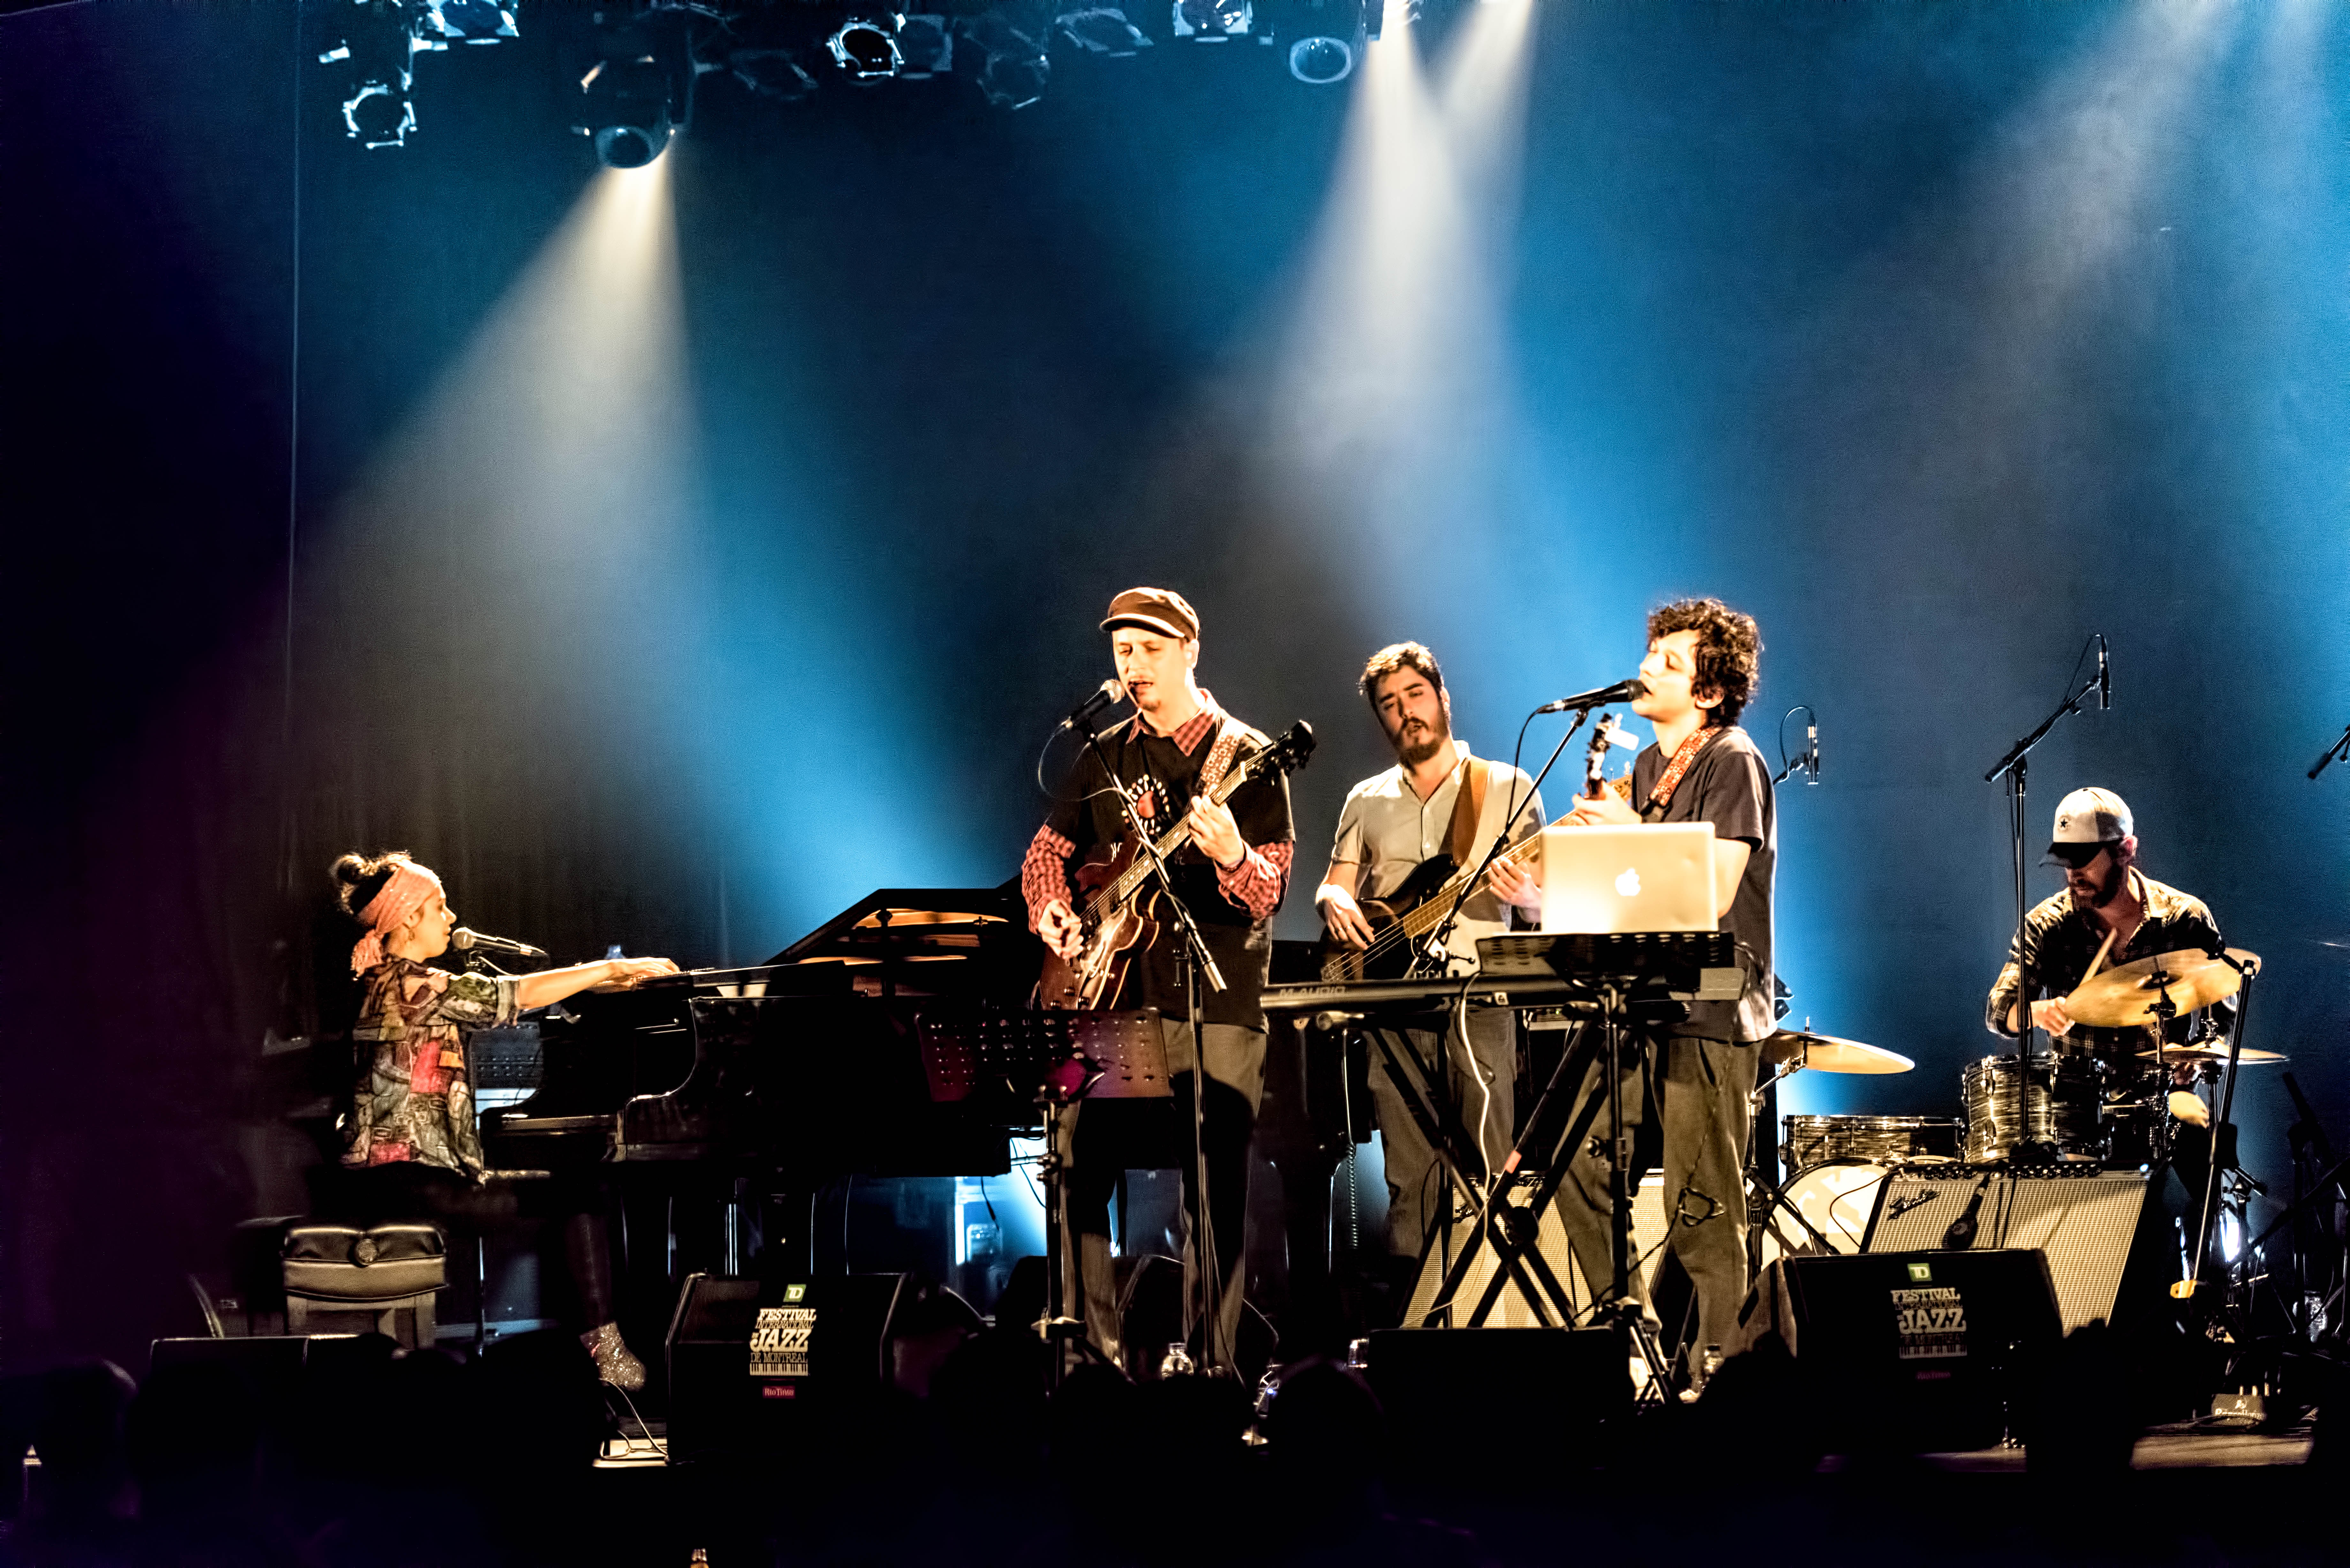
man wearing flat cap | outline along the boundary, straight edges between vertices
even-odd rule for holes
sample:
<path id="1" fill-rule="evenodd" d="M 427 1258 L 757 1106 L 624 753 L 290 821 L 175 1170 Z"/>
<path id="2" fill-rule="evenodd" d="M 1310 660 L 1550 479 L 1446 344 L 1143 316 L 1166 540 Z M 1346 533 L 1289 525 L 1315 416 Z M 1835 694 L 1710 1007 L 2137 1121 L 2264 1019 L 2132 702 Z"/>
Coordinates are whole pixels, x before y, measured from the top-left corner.
<path id="1" fill-rule="evenodd" d="M 1162 917 L 1149 948 L 1133 955 L 1122 989 L 1102 1003 L 1122 1009 L 1158 1008 L 1163 1018 L 1188 1211 L 1196 1212 L 1199 1173 L 1191 1168 L 1191 1100 L 1202 1053 L 1208 1083 L 1199 1106 L 1215 1259 L 1222 1287 L 1219 1333 L 1227 1354 L 1240 1317 L 1250 1140 L 1264 1080 L 1265 1023 L 1261 1001 L 1271 956 L 1271 923 L 1286 889 L 1295 845 L 1286 782 L 1281 774 L 1249 778 L 1221 805 L 1209 797 L 1242 752 L 1268 745 L 1267 736 L 1226 713 L 1196 679 L 1201 622 L 1183 596 L 1167 588 L 1135 587 L 1115 597 L 1103 621 L 1117 677 L 1136 711 L 1077 757 L 1025 855 L 1021 877 L 1033 929 L 1055 951 L 1073 958 L 1082 942 L 1072 876 L 1077 866 L 1110 858 L 1128 832 L 1125 812 L 1111 790 L 1122 790 L 1154 834 L 1181 821 L 1190 841 L 1167 861 L 1176 894 L 1191 912 L 1226 984 L 1219 992 L 1200 981 L 1201 1051 L 1195 1051 L 1177 957 L 1185 936 L 1175 919 Z M 1166 1102 L 1107 1101 L 1071 1107 L 1065 1287 L 1070 1301 L 1082 1300 L 1088 1338 L 1115 1360 L 1124 1352 L 1108 1227 L 1108 1203 L 1138 1131 Z M 1137 1346 L 1136 1366 L 1162 1347 Z"/>

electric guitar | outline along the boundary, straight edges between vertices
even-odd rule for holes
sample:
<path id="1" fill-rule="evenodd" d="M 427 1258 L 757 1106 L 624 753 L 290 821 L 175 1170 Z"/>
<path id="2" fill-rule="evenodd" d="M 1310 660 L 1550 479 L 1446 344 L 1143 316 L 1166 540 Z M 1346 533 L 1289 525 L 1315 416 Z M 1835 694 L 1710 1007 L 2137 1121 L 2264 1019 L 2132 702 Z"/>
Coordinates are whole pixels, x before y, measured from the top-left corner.
<path id="1" fill-rule="evenodd" d="M 1375 933 L 1367 949 L 1326 941 L 1321 979 L 1329 983 L 1406 977 L 1419 956 L 1422 940 L 1443 922 L 1471 873 L 1441 851 L 1420 862 L 1400 886 L 1381 898 L 1361 899 L 1358 904 Z M 1610 715 L 1602 714 L 1586 750 L 1584 798 L 1596 798 L 1605 791 L 1628 800 L 1631 785 L 1629 774 L 1610 781 L 1603 774 L 1607 755 L 1612 745 L 1634 743 Z M 1541 837 L 1535 833 L 1503 850 L 1495 862 L 1530 867 L 1539 862 Z M 1553 827 L 1567 824 L 1571 813 L 1550 823 Z"/>
<path id="2" fill-rule="evenodd" d="M 1038 1006 L 1055 1009 L 1092 1009 L 1117 1006 L 1125 989 L 1133 955 L 1148 949 L 1161 926 L 1154 911 L 1165 891 L 1154 875 L 1155 866 L 1129 826 L 1110 858 L 1079 867 L 1075 875 L 1080 899 L 1081 947 L 1069 960 L 1048 950 L 1037 988 Z M 1252 779 L 1284 776 L 1305 763 L 1317 743 L 1310 725 L 1301 720 L 1281 737 L 1237 757 L 1208 797 L 1220 805 Z M 1192 840 L 1180 818 L 1151 842 L 1159 858 L 1170 857 Z"/>

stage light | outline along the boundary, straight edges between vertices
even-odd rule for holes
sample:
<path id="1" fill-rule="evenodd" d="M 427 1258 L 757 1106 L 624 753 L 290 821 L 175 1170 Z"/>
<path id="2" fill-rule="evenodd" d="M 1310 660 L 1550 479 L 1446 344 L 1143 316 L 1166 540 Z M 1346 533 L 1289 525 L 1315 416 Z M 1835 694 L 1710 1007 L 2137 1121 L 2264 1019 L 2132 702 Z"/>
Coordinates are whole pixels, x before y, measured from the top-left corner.
<path id="1" fill-rule="evenodd" d="M 369 149 L 401 145 L 417 122 L 411 96 L 413 80 L 413 54 L 423 46 L 412 29 L 413 16 L 396 6 L 354 6 L 339 42 L 317 56 L 321 64 L 350 63 L 357 85 L 340 104 L 348 136 Z"/>
<path id="2" fill-rule="evenodd" d="M 1128 58 L 1152 46 L 1153 41 L 1132 23 L 1120 9 L 1095 7 L 1061 14 L 1055 18 L 1054 26 L 1072 42 L 1089 53 Z"/>
<path id="3" fill-rule="evenodd" d="M 599 162 L 610 168 L 633 169 L 650 163 L 665 151 L 675 130 L 669 74 L 651 55 L 636 59 L 598 61 L 582 78 L 581 87 L 586 104 L 575 129 L 590 137 Z"/>
<path id="4" fill-rule="evenodd" d="M 420 24 L 421 30 L 432 34 L 440 41 L 433 47 L 443 47 L 452 41 L 473 45 L 493 45 L 519 36 L 513 10 L 486 0 L 427 0 Z"/>
<path id="5" fill-rule="evenodd" d="M 392 79 L 365 82 L 341 107 L 348 135 L 368 149 L 403 145 L 407 134 L 415 129 L 417 121 L 410 94 L 411 76 L 404 70 Z"/>
<path id="6" fill-rule="evenodd" d="M 1171 29 L 1177 37 L 1192 37 L 1201 42 L 1221 42 L 1230 37 L 1249 36 L 1254 25 L 1254 11 L 1250 0 L 1173 0 Z"/>
<path id="7" fill-rule="evenodd" d="M 1268 27 L 1274 38 L 1289 40 L 1285 59 L 1291 75 L 1299 81 L 1315 86 L 1331 85 L 1351 77 L 1369 35 L 1366 24 L 1366 0 L 1280 0 L 1271 10 Z"/>
<path id="8" fill-rule="evenodd" d="M 1351 42 L 1329 36 L 1314 36 L 1294 41 L 1288 52 L 1288 67 L 1294 78 L 1310 85 L 1333 85 L 1347 78 L 1354 71 L 1355 51 Z"/>
<path id="9" fill-rule="evenodd" d="M 890 16 L 879 20 L 865 16 L 853 16 L 827 39 L 827 47 L 840 68 L 858 80 L 877 80 L 898 76 L 904 63 L 896 37 L 896 18 Z"/>

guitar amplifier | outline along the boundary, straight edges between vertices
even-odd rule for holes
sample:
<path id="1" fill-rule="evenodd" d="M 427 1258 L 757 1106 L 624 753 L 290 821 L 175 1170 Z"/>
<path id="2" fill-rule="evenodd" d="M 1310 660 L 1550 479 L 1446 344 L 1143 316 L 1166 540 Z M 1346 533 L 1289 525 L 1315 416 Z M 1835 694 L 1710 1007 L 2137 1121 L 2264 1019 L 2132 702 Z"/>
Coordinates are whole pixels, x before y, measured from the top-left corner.
<path id="1" fill-rule="evenodd" d="M 1973 1248 L 2036 1250 L 2045 1255 L 2064 1331 L 2137 1311 L 2147 1297 L 2160 1299 L 2164 1245 L 2162 1216 L 2147 1173 L 2127 1170 L 2088 1177 L 2022 1177 L 1992 1172 L 1961 1172 L 1947 1178 L 1908 1172 L 1887 1179 L 1863 1251 L 1877 1253 L 1950 1248 L 1960 1237 L 1952 1228 L 1973 1210 Z"/>

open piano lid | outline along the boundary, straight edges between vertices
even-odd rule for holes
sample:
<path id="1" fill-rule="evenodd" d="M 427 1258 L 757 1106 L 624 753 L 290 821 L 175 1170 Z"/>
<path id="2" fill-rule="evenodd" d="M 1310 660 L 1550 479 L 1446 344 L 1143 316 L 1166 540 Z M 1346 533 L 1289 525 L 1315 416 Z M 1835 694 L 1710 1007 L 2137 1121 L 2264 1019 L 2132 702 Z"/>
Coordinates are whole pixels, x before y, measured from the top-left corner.
<path id="1" fill-rule="evenodd" d="M 883 888 L 875 890 L 768 960 L 772 966 L 816 961 L 879 961 L 882 955 L 910 961 L 967 960 L 1027 940 L 1025 907 L 1015 878 L 993 888 Z"/>

